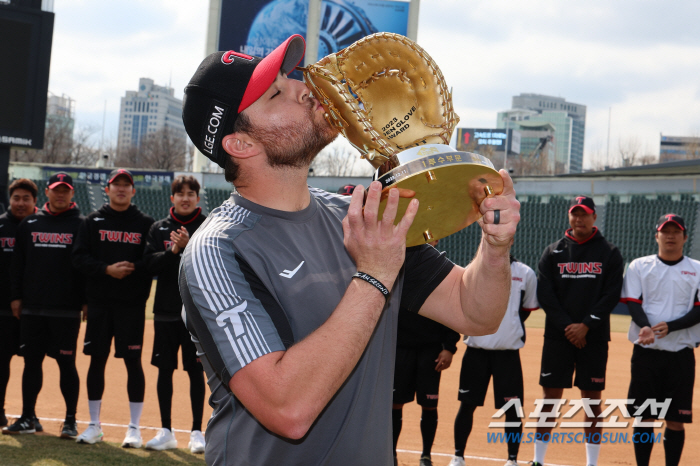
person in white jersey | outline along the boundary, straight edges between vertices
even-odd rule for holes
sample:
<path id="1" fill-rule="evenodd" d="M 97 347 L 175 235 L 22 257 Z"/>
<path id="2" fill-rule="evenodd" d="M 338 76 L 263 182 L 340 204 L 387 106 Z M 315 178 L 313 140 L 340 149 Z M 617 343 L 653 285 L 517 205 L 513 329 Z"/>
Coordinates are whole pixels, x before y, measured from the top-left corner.
<path id="1" fill-rule="evenodd" d="M 507 310 L 497 332 L 491 335 L 479 336 L 469 336 L 464 339 L 467 349 L 462 361 L 459 392 L 460 408 L 455 419 L 454 430 L 455 455 L 448 466 L 465 466 L 464 453 L 467 441 L 472 429 L 474 412 L 477 406 L 483 406 L 491 376 L 493 376 L 495 409 L 501 409 L 510 400 L 518 398 L 522 407 L 523 399 L 523 378 L 519 349 L 524 346 L 526 336 L 524 322 L 532 311 L 540 308 L 537 298 L 537 280 L 535 272 L 528 266 L 518 261 L 511 255 L 511 274 L 512 282 Z M 516 438 L 522 433 L 522 424 L 518 427 L 506 427 L 505 431 L 508 436 L 508 459 L 505 466 L 517 466 L 517 459 L 520 443 Z M 511 407 L 505 412 L 506 422 L 520 422 L 515 407 Z"/>
<path id="2" fill-rule="evenodd" d="M 628 334 L 629 340 L 635 344 L 631 361 L 631 378 L 628 397 L 632 402 L 629 413 L 647 423 L 658 417 L 659 411 L 653 412 L 650 406 L 641 413 L 636 413 L 649 398 L 659 403 L 670 398 L 671 402 L 665 417 L 666 425 L 664 436 L 665 464 L 671 466 L 679 465 L 685 438 L 684 424 L 692 422 L 692 404 L 695 370 L 695 359 L 693 350 L 700 342 L 700 301 L 697 296 L 700 285 L 700 262 L 683 255 L 683 248 L 688 238 L 686 226 L 682 217 L 672 213 L 661 216 L 657 222 L 655 235 L 659 254 L 638 258 L 631 262 L 624 279 L 622 300 L 627 303 L 632 319 Z M 648 466 L 654 442 L 638 442 L 633 444 L 637 465 Z M 640 440 L 653 437 L 653 427 L 637 425 L 635 421 L 634 436 Z"/>

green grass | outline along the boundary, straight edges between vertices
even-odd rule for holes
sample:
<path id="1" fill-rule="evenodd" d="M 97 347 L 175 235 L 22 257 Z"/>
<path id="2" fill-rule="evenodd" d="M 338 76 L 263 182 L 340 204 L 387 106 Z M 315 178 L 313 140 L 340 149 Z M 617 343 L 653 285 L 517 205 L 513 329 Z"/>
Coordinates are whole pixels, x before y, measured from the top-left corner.
<path id="1" fill-rule="evenodd" d="M 102 466 L 155 465 L 162 466 L 175 465 L 205 465 L 204 456 L 191 454 L 188 449 L 180 449 L 164 451 L 152 451 L 141 449 L 127 449 L 121 448 L 120 444 L 105 442 L 93 445 L 80 445 L 70 440 L 61 439 L 50 435 L 36 434 L 38 435 L 0 435 L 0 463 L 4 466 L 24 465 L 41 466 L 87 466 L 98 465 Z"/>

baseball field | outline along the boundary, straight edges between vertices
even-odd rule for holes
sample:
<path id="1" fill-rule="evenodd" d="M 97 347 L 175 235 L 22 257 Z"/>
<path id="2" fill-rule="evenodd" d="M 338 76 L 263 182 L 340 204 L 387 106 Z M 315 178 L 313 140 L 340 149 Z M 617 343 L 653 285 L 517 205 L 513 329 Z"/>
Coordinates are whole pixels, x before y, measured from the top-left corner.
<path id="1" fill-rule="evenodd" d="M 187 448 L 191 418 L 189 399 L 189 382 L 185 372 L 179 369 L 175 374 L 172 422 L 179 444 L 179 449 L 163 452 L 120 448 L 129 418 L 126 384 L 126 371 L 122 362 L 112 358 L 108 361 L 106 385 L 102 408 L 104 443 L 96 445 L 81 445 L 57 438 L 65 410 L 59 387 L 58 368 L 53 360 L 47 358 L 44 364 L 44 384 L 37 403 L 37 413 L 44 427 L 44 433 L 19 436 L 0 436 L 0 465 L 161 465 L 204 464 L 203 455 L 192 455 Z M 453 453 L 452 424 L 458 408 L 457 393 L 461 360 L 464 353 L 464 345 L 460 343 L 451 367 L 443 373 L 440 393 L 439 424 L 432 457 L 435 466 L 447 466 Z M 629 379 L 632 345 L 626 337 L 629 316 L 612 316 L 613 330 L 607 374 L 607 387 L 603 395 L 603 401 L 626 398 Z M 505 464 L 506 447 L 504 443 L 489 443 L 488 435 L 503 432 L 502 428 L 487 428 L 493 414 L 493 395 L 490 389 L 484 406 L 476 410 L 473 429 L 465 453 L 468 466 Z M 535 421 L 526 417 L 535 409 L 534 399 L 542 397 L 538 383 L 540 355 L 543 341 L 544 312 L 536 311 L 527 322 L 527 342 L 521 353 L 525 381 L 524 422 Z M 153 320 L 147 320 L 142 364 L 146 373 L 146 398 L 141 424 L 144 443 L 152 438 L 160 426 L 156 389 L 157 370 L 150 363 L 153 334 Z M 405 406 L 403 428 L 399 444 L 399 465 L 417 465 L 422 446 L 419 427 L 420 409 L 414 402 Z M 631 423 L 628 428 L 608 428 L 616 442 L 602 445 L 599 465 L 635 465 Z M 585 465 L 585 451 L 583 443 L 551 443 L 547 453 L 547 465 Z M 12 363 L 12 371 L 5 408 L 8 417 L 21 414 L 21 378 L 23 363 L 21 358 L 15 357 Z M 77 361 L 81 382 L 81 396 L 78 408 L 79 432 L 85 428 L 89 419 L 85 385 L 89 359 L 79 352 Z M 700 427 L 697 422 L 687 426 L 682 464 L 692 464 L 700 455 Z M 520 447 L 519 464 L 525 464 L 533 459 L 533 443 L 524 443 Z M 652 455 L 652 465 L 664 464 L 662 444 L 657 444 Z M 696 384 L 693 411 L 700 412 L 700 378 L 696 367 Z M 577 389 L 565 390 L 566 399 L 580 399 Z M 582 430 L 557 427 L 554 432 L 575 434 Z M 567 421 L 581 421 L 583 417 L 580 412 Z M 206 404 L 204 414 L 205 420 L 210 416 L 211 410 Z M 534 434 L 535 428 L 524 428 L 526 442 L 528 432 Z M 82 344 L 85 327 L 83 323 L 79 340 Z M 567 404 L 560 411 L 565 415 L 571 407 Z M 625 436 L 616 434 L 627 434 L 628 443 L 621 443 Z M 612 413 L 624 421 L 618 410 Z"/>

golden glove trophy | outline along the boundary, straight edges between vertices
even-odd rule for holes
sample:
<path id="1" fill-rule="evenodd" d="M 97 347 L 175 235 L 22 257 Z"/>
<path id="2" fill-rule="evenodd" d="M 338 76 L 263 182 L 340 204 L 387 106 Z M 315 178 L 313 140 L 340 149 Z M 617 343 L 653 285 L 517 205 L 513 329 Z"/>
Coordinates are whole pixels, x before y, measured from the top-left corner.
<path id="1" fill-rule="evenodd" d="M 407 246 L 414 246 L 446 237 L 466 227 L 481 217 L 479 206 L 485 197 L 502 192 L 502 178 L 488 159 L 478 154 L 456 151 L 448 145 L 459 117 L 454 113 L 451 94 L 437 65 L 423 49 L 408 38 L 393 33 L 378 33 L 363 38 L 345 49 L 325 57 L 315 64 L 302 69 L 305 83 L 326 110 L 326 118 L 376 169 L 374 179 L 380 181 L 385 192 L 394 187 L 402 189 L 396 221 L 402 217 L 412 196 L 420 201 L 419 211 L 407 235 Z M 380 216 L 386 203 L 385 198 L 380 206 Z"/>

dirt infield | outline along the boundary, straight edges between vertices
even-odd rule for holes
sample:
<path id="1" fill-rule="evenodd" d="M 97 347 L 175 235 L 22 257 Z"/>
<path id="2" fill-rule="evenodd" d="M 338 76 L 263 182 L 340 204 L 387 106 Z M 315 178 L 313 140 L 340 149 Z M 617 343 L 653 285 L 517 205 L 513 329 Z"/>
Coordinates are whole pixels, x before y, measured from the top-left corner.
<path id="1" fill-rule="evenodd" d="M 453 453 L 453 421 L 459 405 L 456 399 L 461 361 L 464 354 L 464 344 L 459 344 L 458 352 L 454 359 L 452 367 L 443 373 L 440 395 L 439 416 L 440 421 L 433 451 L 433 460 L 436 466 L 447 465 Z M 126 372 L 122 361 L 111 358 L 108 363 L 102 417 L 105 440 L 119 443 L 123 439 L 129 419 L 128 401 L 126 391 Z M 476 410 L 473 429 L 466 451 L 468 465 L 492 465 L 506 462 L 506 444 L 488 444 L 487 432 L 502 432 L 502 429 L 487 429 L 490 418 L 494 413 L 492 393 L 490 389 L 485 406 Z M 539 364 L 543 339 L 543 329 L 534 327 L 541 326 L 541 318 L 533 316 L 529 321 L 527 343 L 521 353 L 525 382 L 525 397 L 524 410 L 526 416 L 534 409 L 533 400 L 542 396 L 538 382 Z M 58 385 L 58 370 L 54 361 L 47 358 L 44 365 L 44 387 L 38 399 L 37 410 L 48 435 L 57 435 L 65 409 Z M 629 379 L 629 365 L 632 348 L 624 333 L 613 333 L 607 374 L 608 379 L 604 399 L 626 398 Z M 172 422 L 181 449 L 187 446 L 191 424 L 191 414 L 189 400 L 189 381 L 185 372 L 179 369 L 175 374 Z M 146 374 L 146 401 L 141 422 L 142 427 L 160 427 L 156 388 L 157 369 L 150 365 L 153 337 L 153 321 L 149 319 L 146 323 L 143 363 Z M 405 406 L 403 428 L 399 444 L 399 465 L 417 465 L 422 447 L 419 426 L 420 410 L 414 402 Z M 547 464 L 564 465 L 581 465 L 585 463 L 584 444 L 551 444 L 547 453 Z M 635 465 L 632 444 L 606 444 L 601 447 L 600 465 Z M 12 371 L 5 408 L 8 414 L 18 415 L 21 411 L 21 378 L 23 359 L 15 357 L 12 363 Z M 689 464 L 700 455 L 700 426 L 697 421 L 687 427 L 682 464 Z M 85 384 L 89 359 L 80 352 L 77 361 L 81 382 L 81 393 L 77 415 L 79 421 L 89 421 Z M 520 463 L 525 464 L 533 458 L 533 444 L 522 444 L 520 451 Z M 651 464 L 664 464 L 662 445 L 655 445 Z M 695 413 L 700 412 L 700 378 L 696 366 Z M 153 437 L 155 430 L 142 429 L 144 442 Z M 580 398 L 576 390 L 566 390 L 564 396 L 568 398 Z M 619 329 L 625 326 L 624 318 L 615 316 Z M 205 405 L 204 417 L 205 423 L 211 413 L 209 406 Z M 85 327 L 83 323 L 78 343 L 82 343 Z M 618 432 L 627 432 L 631 442 L 631 427 Z M 567 429 L 556 428 L 554 432 L 565 432 Z M 79 430 L 83 430 L 87 424 L 79 424 Z M 525 428 L 525 434 L 535 430 Z M 572 420 L 580 420 L 582 416 L 578 415 Z"/>
<path id="2" fill-rule="evenodd" d="M 122 360 L 111 357 L 107 364 L 104 396 L 101 411 L 101 421 L 103 426 L 104 440 L 114 442 L 121 442 L 126 432 L 126 426 L 129 422 L 129 408 L 126 387 L 126 370 Z M 59 434 L 60 425 L 65 415 L 65 405 L 59 389 L 59 372 L 55 361 L 47 357 L 44 363 L 44 377 L 43 388 L 38 398 L 36 411 L 47 434 Z M 156 430 L 143 429 L 143 427 L 161 428 L 156 389 L 157 369 L 150 364 L 154 333 L 152 320 L 146 320 L 144 346 L 142 358 L 146 381 L 145 403 L 141 420 L 142 434 L 145 443 L 155 435 Z M 172 424 L 180 448 L 187 448 L 192 421 L 189 397 L 189 379 L 185 371 L 181 370 L 181 360 L 180 367 L 174 374 L 174 384 Z M 86 423 L 78 425 L 79 432 L 85 429 L 89 420 L 86 385 L 89 357 L 82 354 L 82 344 L 86 325 L 84 322 L 81 327 L 77 365 L 81 383 L 77 419 Z M 7 414 L 20 415 L 22 406 L 21 399 L 21 377 L 23 366 L 23 358 L 13 357 L 11 368 L 11 376 L 6 397 L 5 410 Z M 207 403 L 209 391 L 207 386 L 203 423 L 204 430 L 212 411 Z M 43 420 L 47 418 L 57 421 Z"/>
<path id="3" fill-rule="evenodd" d="M 453 422 L 458 409 L 457 392 L 459 384 L 459 370 L 465 346 L 460 343 L 452 365 L 442 376 L 440 391 L 439 423 L 432 456 L 435 466 L 447 466 L 454 452 L 453 435 Z M 483 406 L 475 411 L 473 428 L 465 453 L 466 464 L 472 466 L 504 464 L 507 457 L 506 444 L 488 444 L 486 432 L 503 432 L 503 428 L 491 429 L 487 427 L 494 412 L 492 383 Z M 524 377 L 525 395 L 523 406 L 526 418 L 534 409 L 533 399 L 541 398 L 541 388 L 538 383 L 541 352 L 544 332 L 541 326 L 543 312 L 539 311 L 537 316 L 528 321 L 527 342 L 521 353 Z M 630 376 L 630 362 L 633 346 L 627 339 L 626 333 L 613 332 L 609 348 L 606 389 L 603 393 L 603 399 L 626 399 Z M 414 402 L 404 406 L 403 427 L 399 443 L 399 466 L 417 465 L 422 447 L 419 425 L 420 409 Z M 567 466 L 585 465 L 585 446 L 579 443 L 550 444 L 547 453 L 547 464 Z M 602 445 L 599 461 L 599 466 L 620 465 L 635 465 L 633 445 L 617 443 Z M 681 464 L 692 464 L 700 455 L 700 426 L 696 414 L 695 424 L 686 425 L 685 444 Z M 534 445 L 524 442 L 520 447 L 519 464 L 526 464 L 533 459 Z M 700 370 L 696 364 L 696 379 L 693 408 L 695 413 L 700 413 Z M 663 444 L 655 444 L 651 460 L 652 465 L 664 465 Z M 630 317 L 613 316 L 613 328 L 626 329 Z M 579 389 L 570 389 L 563 392 L 566 399 L 580 399 Z M 632 427 L 625 429 L 608 429 L 609 432 L 627 433 L 630 443 L 632 438 Z M 579 432 L 583 429 L 565 429 L 557 426 L 553 432 Z M 583 421 L 583 416 L 579 414 L 572 421 Z M 531 431 L 534 435 L 535 429 L 525 428 L 524 435 Z M 564 406 L 561 413 L 567 412 L 569 408 Z M 656 435 L 664 429 L 656 429 Z"/>

